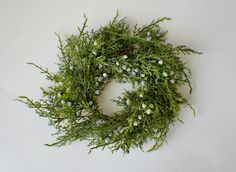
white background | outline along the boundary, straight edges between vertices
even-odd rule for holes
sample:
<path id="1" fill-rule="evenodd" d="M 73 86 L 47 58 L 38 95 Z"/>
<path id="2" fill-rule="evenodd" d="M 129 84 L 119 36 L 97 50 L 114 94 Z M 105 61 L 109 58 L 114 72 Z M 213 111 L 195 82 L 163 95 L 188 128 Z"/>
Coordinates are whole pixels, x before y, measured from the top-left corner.
<path id="1" fill-rule="evenodd" d="M 66 0 L 62 1 L 44 0 L 0 0 L 0 172 L 64 172 L 68 171 L 87 172 L 116 172 L 133 171 L 140 172 L 144 171 L 175 172 L 236 172 L 236 112 L 235 108 L 236 96 L 236 62 L 235 57 L 236 41 L 236 0 L 230 0 L 108 0 Z M 39 86 L 44 86 L 48 84 L 43 76 L 34 68 L 25 63 L 29 61 L 37 63 L 52 70 L 56 70 L 57 54 L 57 39 L 53 32 L 61 34 L 71 34 L 76 32 L 76 27 L 81 26 L 84 12 L 88 15 L 90 28 L 97 28 L 112 19 L 117 9 L 120 9 L 122 17 L 127 16 L 130 23 L 146 24 L 155 18 L 167 16 L 174 19 L 162 25 L 165 29 L 169 29 L 168 41 L 174 44 L 184 44 L 205 53 L 200 56 L 194 56 L 188 57 L 189 66 L 193 72 L 194 92 L 189 98 L 197 110 L 197 116 L 194 118 L 188 109 L 184 109 L 181 116 L 185 124 L 178 124 L 172 128 L 168 136 L 168 143 L 158 150 L 151 153 L 144 153 L 137 149 L 125 156 L 120 153 L 111 154 L 108 150 L 103 151 L 97 150 L 88 156 L 88 149 L 85 142 L 77 142 L 69 146 L 58 148 L 49 148 L 42 144 L 50 142 L 54 139 L 50 134 L 55 131 L 47 125 L 47 120 L 38 117 L 33 110 L 27 108 L 22 104 L 12 100 L 19 95 L 27 95 L 37 99 L 40 95 Z M 122 87 L 116 86 L 109 87 L 108 96 L 116 90 L 120 91 Z"/>

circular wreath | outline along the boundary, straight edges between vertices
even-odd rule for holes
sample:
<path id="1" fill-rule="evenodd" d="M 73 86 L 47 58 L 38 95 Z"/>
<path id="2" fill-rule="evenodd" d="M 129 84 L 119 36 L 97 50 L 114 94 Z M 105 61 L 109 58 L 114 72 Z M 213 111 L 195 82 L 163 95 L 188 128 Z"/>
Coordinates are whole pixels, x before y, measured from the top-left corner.
<path id="1" fill-rule="evenodd" d="M 87 19 L 85 15 L 85 21 L 82 28 L 79 28 L 79 34 L 67 36 L 64 42 L 58 34 L 60 54 L 58 56 L 60 60 L 58 71 L 54 73 L 33 63 L 29 63 L 40 69 L 53 84 L 46 88 L 41 88 L 43 97 L 38 100 L 34 100 L 25 96 L 19 96 L 18 100 L 35 109 L 38 114 L 49 119 L 49 125 L 56 127 L 58 137 L 56 142 L 48 145 L 51 146 L 61 146 L 77 140 L 85 140 L 89 141 L 90 151 L 99 147 L 103 148 L 107 147 L 114 151 L 121 150 L 125 153 L 129 152 L 131 148 L 138 147 L 143 150 L 143 145 L 148 141 L 154 141 L 153 145 L 148 151 L 154 150 L 158 148 L 162 145 L 166 138 L 170 125 L 180 120 L 179 115 L 181 105 L 188 105 L 194 111 L 188 100 L 177 90 L 180 86 L 187 83 L 190 89 L 190 94 L 192 89 L 190 81 L 190 69 L 180 60 L 179 56 L 193 54 L 197 52 L 185 46 L 174 46 L 164 40 L 167 32 L 160 29 L 159 23 L 170 18 L 163 18 L 153 21 L 148 25 L 140 27 L 138 25 L 132 26 L 125 21 L 125 18 L 118 20 L 118 12 L 114 19 L 107 25 L 96 30 L 86 31 Z M 111 116 L 105 115 L 97 103 L 97 99 L 104 88 L 112 79 L 121 83 L 130 83 L 136 88 L 134 92 L 126 90 L 123 95 L 114 100 L 122 109 Z"/>

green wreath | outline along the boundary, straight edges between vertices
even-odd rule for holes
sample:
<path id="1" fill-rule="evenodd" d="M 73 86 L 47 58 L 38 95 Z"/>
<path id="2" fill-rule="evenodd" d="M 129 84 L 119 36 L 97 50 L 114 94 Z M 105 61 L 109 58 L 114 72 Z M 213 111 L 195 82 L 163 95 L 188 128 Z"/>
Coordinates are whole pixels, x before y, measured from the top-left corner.
<path id="1" fill-rule="evenodd" d="M 160 29 L 159 23 L 170 18 L 163 18 L 153 21 L 148 25 L 140 27 L 128 25 L 124 18 L 118 21 L 118 12 L 114 19 L 107 25 L 95 31 L 86 31 L 87 23 L 86 17 L 82 28 L 79 28 L 79 34 L 68 36 L 64 42 L 58 34 L 60 54 L 58 56 L 60 60 L 58 64 L 58 72 L 54 73 L 33 63 L 29 63 L 40 69 L 53 84 L 46 88 L 41 88 L 43 97 L 37 101 L 24 96 L 19 96 L 17 100 L 27 104 L 29 108 L 34 108 L 40 117 L 45 117 L 49 119 L 49 124 L 56 128 L 57 142 L 50 144 L 45 144 L 49 146 L 61 146 L 77 140 L 87 140 L 89 143 L 90 151 L 99 147 L 103 148 L 107 147 L 114 151 L 121 150 L 125 153 L 129 152 L 131 148 L 138 147 L 143 150 L 144 143 L 148 141 L 154 141 L 153 145 L 148 151 L 154 150 L 160 147 L 166 139 L 167 133 L 171 125 L 180 120 L 179 115 L 181 105 L 188 105 L 194 111 L 188 100 L 177 90 L 180 86 L 187 83 L 190 89 L 190 94 L 192 89 L 190 79 L 190 69 L 180 60 L 179 56 L 199 53 L 185 46 L 174 46 L 165 42 L 165 38 L 166 32 Z M 137 89 L 134 91 L 125 91 L 122 96 L 114 100 L 122 109 L 111 116 L 105 115 L 97 103 L 97 98 L 101 93 L 104 88 L 112 79 L 121 83 L 129 82 Z"/>

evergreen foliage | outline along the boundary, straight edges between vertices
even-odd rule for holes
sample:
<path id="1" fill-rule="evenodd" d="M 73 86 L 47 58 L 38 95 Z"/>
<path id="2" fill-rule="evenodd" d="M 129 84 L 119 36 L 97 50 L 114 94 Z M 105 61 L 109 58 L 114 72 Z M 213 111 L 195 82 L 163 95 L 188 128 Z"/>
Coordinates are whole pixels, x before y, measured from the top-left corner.
<path id="1" fill-rule="evenodd" d="M 57 130 L 56 135 L 58 136 L 56 142 L 47 146 L 61 146 L 79 140 L 87 140 L 89 143 L 90 151 L 97 148 L 103 148 L 107 147 L 114 151 L 121 150 L 125 153 L 129 152 L 131 148 L 140 147 L 143 151 L 143 145 L 148 141 L 154 141 L 153 146 L 147 151 L 152 151 L 160 147 L 165 140 L 170 126 L 177 121 L 181 121 L 179 116 L 181 105 L 188 105 L 194 111 L 194 110 L 186 98 L 182 96 L 178 89 L 181 85 L 188 84 L 191 92 L 192 90 L 190 77 L 192 73 L 180 59 L 181 55 L 201 54 L 183 45 L 178 46 L 174 46 L 166 42 L 165 37 L 167 32 L 161 30 L 159 24 L 164 21 L 171 19 L 167 18 L 162 18 L 157 20 L 153 20 L 149 25 L 143 26 L 130 26 L 123 17 L 120 21 L 118 13 L 113 20 L 107 25 L 97 30 L 87 31 L 87 20 L 86 16 L 82 28 L 78 28 L 79 32 L 78 35 L 68 35 L 65 41 L 58 35 L 60 52 L 59 56 L 58 71 L 54 73 L 33 63 L 28 63 L 39 69 L 42 73 L 46 75 L 46 79 L 51 81 L 52 85 L 42 89 L 42 98 L 38 100 L 34 100 L 25 96 L 20 96 L 16 99 L 26 104 L 29 108 L 33 108 L 40 117 L 46 117 L 49 121 L 49 125 L 54 126 Z M 101 108 L 97 104 L 97 98 L 104 88 L 112 79 L 122 83 L 128 82 L 138 89 L 134 91 L 125 91 L 123 95 L 114 100 L 118 106 L 122 106 L 122 110 L 117 112 L 111 116 L 104 115 Z"/>

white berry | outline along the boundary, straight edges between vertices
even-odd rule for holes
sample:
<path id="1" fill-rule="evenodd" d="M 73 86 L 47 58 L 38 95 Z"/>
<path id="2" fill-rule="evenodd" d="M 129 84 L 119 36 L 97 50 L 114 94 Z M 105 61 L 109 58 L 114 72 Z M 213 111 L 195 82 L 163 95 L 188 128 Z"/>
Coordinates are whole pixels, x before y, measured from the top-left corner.
<path id="1" fill-rule="evenodd" d="M 103 67 L 102 64 L 99 64 L 98 67 L 100 69 Z"/>
<path id="2" fill-rule="evenodd" d="M 160 59 L 158 62 L 159 65 L 162 65 L 163 63 L 162 59 L 161 61 Z"/>
<path id="3" fill-rule="evenodd" d="M 103 80 L 103 77 L 99 77 L 98 80 L 100 82 L 104 81 Z"/>
<path id="4" fill-rule="evenodd" d="M 163 76 L 166 77 L 169 75 L 165 72 L 163 72 Z"/>
<path id="5" fill-rule="evenodd" d="M 174 78 L 173 80 L 172 78 L 170 81 L 171 84 L 174 84 L 175 82 Z"/>
<path id="6" fill-rule="evenodd" d="M 93 55 L 97 55 L 97 53 L 94 49 L 92 52 Z"/>
<path id="7" fill-rule="evenodd" d="M 132 74 L 134 76 L 136 76 L 136 72 L 133 71 Z"/>
<path id="8" fill-rule="evenodd" d="M 134 70 L 136 73 L 139 72 L 139 68 L 135 68 L 135 70 Z"/>
<path id="9" fill-rule="evenodd" d="M 116 65 L 119 66 L 119 62 L 116 62 Z"/>
<path id="10" fill-rule="evenodd" d="M 151 36 L 147 36 L 146 40 L 149 41 L 151 40 Z"/>
<path id="11" fill-rule="evenodd" d="M 155 105 L 151 104 L 148 106 L 152 109 L 155 107 L 153 106 Z"/>
<path id="12" fill-rule="evenodd" d="M 107 77 L 107 73 L 103 73 L 103 77 Z"/>
<path id="13" fill-rule="evenodd" d="M 126 59 L 129 57 L 127 55 L 123 55 L 123 58 Z"/>
<path id="14" fill-rule="evenodd" d="M 147 109 L 146 112 L 147 114 L 151 114 L 152 110 L 151 112 L 151 109 Z"/>
<path id="15" fill-rule="evenodd" d="M 133 125 L 136 126 L 138 126 L 138 122 L 136 121 L 134 121 Z"/>
<path id="16" fill-rule="evenodd" d="M 125 65 L 123 65 L 122 68 L 123 70 L 127 70 L 127 66 Z"/>
<path id="17" fill-rule="evenodd" d="M 146 108 L 146 104 L 142 103 L 142 108 L 145 109 Z"/>
<path id="18" fill-rule="evenodd" d="M 145 82 L 143 81 L 141 81 L 141 86 L 145 86 Z"/>
<path id="19" fill-rule="evenodd" d="M 100 93 L 99 89 L 98 91 L 97 89 L 95 92 L 96 95 L 99 95 Z"/>

